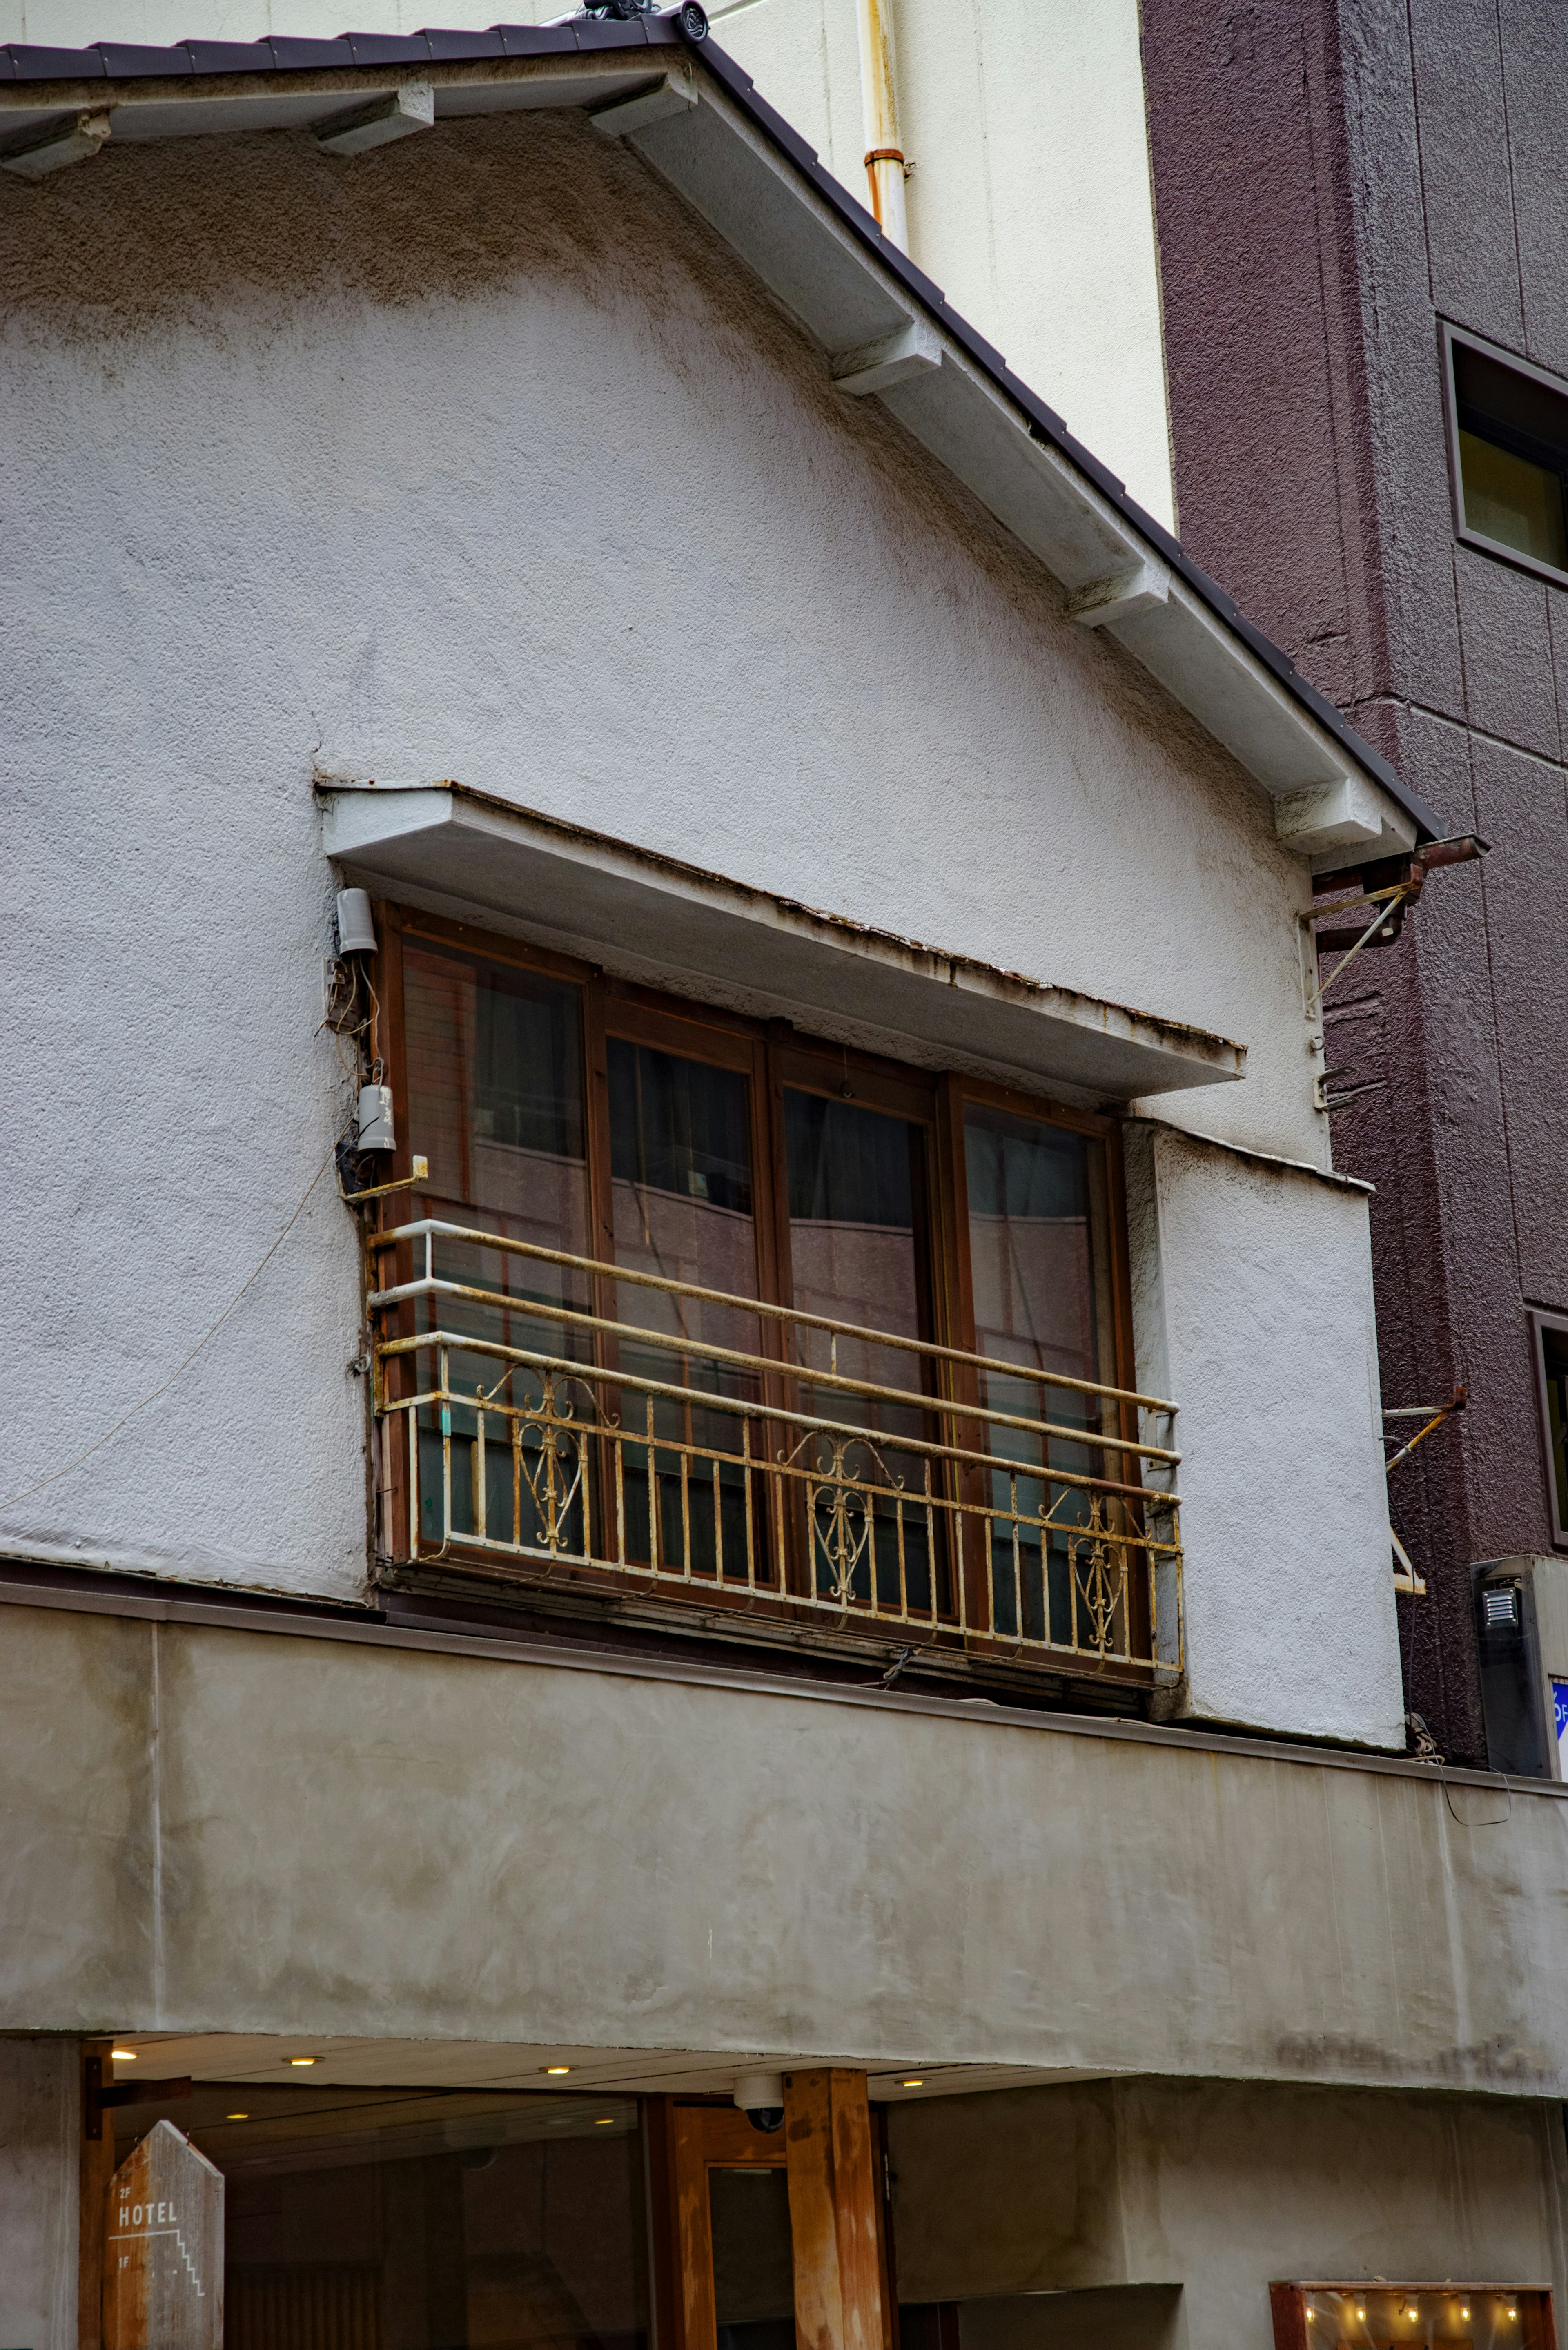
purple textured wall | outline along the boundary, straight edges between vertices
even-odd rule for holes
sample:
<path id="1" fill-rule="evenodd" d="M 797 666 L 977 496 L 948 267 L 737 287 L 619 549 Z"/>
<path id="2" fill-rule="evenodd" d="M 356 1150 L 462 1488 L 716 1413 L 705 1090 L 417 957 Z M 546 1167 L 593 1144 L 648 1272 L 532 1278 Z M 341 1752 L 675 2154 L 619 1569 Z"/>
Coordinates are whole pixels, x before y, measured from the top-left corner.
<path id="1" fill-rule="evenodd" d="M 1455 543 L 1443 431 L 1437 320 L 1447 317 L 1551 368 L 1568 369 L 1568 19 L 1553 0 L 1454 0 L 1408 8 L 1394 0 L 1145 0 L 1145 52 L 1181 536 L 1193 554 L 1449 821 L 1493 842 L 1488 863 L 1439 875 L 1404 934 L 1332 999 L 1328 1060 L 1383 1087 L 1334 1116 L 1335 1163 L 1375 1181 L 1374 1246 L 1386 1404 L 1421 1404 L 1464 1379 L 1473 1404 L 1393 1479 L 1393 1517 L 1428 1582 L 1428 1600 L 1400 1603 L 1409 1699 L 1451 1756 L 1484 1760 L 1468 1575 L 1472 1561 L 1552 1546 L 1526 1315 L 1529 1304 L 1568 1307 L 1568 796 L 1558 707 L 1568 709 L 1568 595 Z"/>

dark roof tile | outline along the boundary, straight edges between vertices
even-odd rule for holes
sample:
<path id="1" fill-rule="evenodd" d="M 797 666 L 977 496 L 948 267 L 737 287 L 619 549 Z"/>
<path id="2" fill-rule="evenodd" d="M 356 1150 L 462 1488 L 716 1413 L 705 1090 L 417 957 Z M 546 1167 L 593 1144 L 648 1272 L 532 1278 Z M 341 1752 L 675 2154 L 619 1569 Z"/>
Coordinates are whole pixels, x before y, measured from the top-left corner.
<path id="1" fill-rule="evenodd" d="M 12 66 L 11 78 L 21 80 L 77 79 L 105 75 L 107 69 L 97 49 L 76 49 L 25 44 L 9 44 L 5 53 Z"/>

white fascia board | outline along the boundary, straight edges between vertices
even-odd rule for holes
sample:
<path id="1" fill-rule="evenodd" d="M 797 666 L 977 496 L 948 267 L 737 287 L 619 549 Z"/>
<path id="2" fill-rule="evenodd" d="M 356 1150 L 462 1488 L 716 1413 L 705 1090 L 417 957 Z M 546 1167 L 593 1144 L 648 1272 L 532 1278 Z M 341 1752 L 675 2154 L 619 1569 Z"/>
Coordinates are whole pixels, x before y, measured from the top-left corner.
<path id="1" fill-rule="evenodd" d="M 710 81 L 702 80 L 697 108 L 632 134 L 628 142 L 705 219 L 757 275 L 774 296 L 828 353 L 846 353 L 877 343 L 915 321 L 915 307 L 774 145 L 761 135 Z"/>
<path id="2" fill-rule="evenodd" d="M 1111 624 L 1119 641 L 1252 774 L 1275 800 L 1277 827 L 1282 840 L 1310 861 L 1332 858 L 1343 847 L 1391 856 L 1413 847 L 1417 831 L 1413 818 L 1371 775 L 1350 765 L 1345 746 L 1287 691 L 1251 650 L 1189 586 L 1173 573 L 1166 599 Z M 1321 814 L 1321 821 L 1314 823 L 1314 795 Z"/>
<path id="3" fill-rule="evenodd" d="M 659 122 L 630 143 L 712 224 L 828 354 L 829 371 L 850 390 L 877 392 L 904 426 L 1044 565 L 1068 594 L 1070 610 L 1085 625 L 1108 629 L 1276 800 L 1346 782 L 1347 752 L 1273 676 L 1242 639 L 1185 583 L 1111 501 L 1058 449 L 1032 431 L 1026 415 L 936 321 L 919 310 L 722 93 L 702 83 L 699 105 L 677 123 Z M 1414 844 L 1415 824 L 1380 785 L 1358 769 L 1357 790 L 1376 795 L 1383 854 Z M 1300 826 L 1298 811 L 1281 837 L 1310 862 L 1344 845 Z M 857 382 L 877 350 L 902 351 L 907 344 L 919 361 Z"/>
<path id="4" fill-rule="evenodd" d="M 1241 1077 L 1246 1050 L 1231 1040 L 867 928 L 449 783 L 319 785 L 326 854 L 351 874 L 394 895 L 410 889 L 495 913 L 574 947 L 671 971 L 699 993 L 704 982 L 745 993 L 807 1028 L 825 1016 L 909 1042 L 927 1066 L 983 1060 L 1037 1085 L 1065 1085 L 1110 1103 Z"/>

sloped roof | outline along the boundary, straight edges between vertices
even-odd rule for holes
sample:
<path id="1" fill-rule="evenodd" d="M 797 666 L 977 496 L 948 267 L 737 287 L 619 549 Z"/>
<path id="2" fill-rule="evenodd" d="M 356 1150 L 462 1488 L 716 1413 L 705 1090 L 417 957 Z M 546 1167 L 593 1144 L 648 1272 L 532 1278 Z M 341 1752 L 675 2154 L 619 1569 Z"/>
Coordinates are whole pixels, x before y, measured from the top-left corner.
<path id="1" fill-rule="evenodd" d="M 103 41 L 80 49 L 0 44 L 0 159 L 78 111 L 108 118 L 116 144 L 232 130 L 315 128 L 410 80 L 431 84 L 436 120 L 542 104 L 585 107 L 610 134 L 625 139 L 696 207 L 826 349 L 847 393 L 875 393 L 1054 572 L 1085 625 L 1107 628 L 1258 779 L 1280 805 L 1280 833 L 1319 870 L 1440 836 L 1443 823 L 1183 550 L 901 251 L 711 38 L 693 39 L 671 13 L 634 18 L 317 39 L 272 37 L 249 44 L 193 39 L 161 48 Z"/>

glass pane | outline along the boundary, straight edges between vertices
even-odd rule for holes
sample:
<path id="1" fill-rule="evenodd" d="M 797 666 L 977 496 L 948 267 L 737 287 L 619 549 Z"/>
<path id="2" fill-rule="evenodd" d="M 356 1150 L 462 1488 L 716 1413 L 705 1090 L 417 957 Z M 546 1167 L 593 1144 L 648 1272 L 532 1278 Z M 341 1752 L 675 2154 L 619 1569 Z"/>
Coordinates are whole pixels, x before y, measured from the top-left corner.
<path id="1" fill-rule="evenodd" d="M 649 2336 L 645 2205 L 634 2101 L 446 2090 L 304 2089 L 197 2082 L 192 2098 L 169 2114 L 225 2178 L 225 2350 L 646 2350 Z M 121 2161 L 157 2116 L 157 2108 L 122 2108 L 116 2116 L 115 2158 Z"/>
<path id="2" fill-rule="evenodd" d="M 1568 1535 L 1568 1333 L 1544 1328 L 1541 1332 L 1552 1456 L 1552 1494 L 1555 1518 L 1559 1532 Z"/>
<path id="3" fill-rule="evenodd" d="M 977 1351 L 997 1361 L 1091 1383 L 1107 1378 L 1110 1305 L 1103 1146 L 1089 1137 L 970 1104 L 963 1131 Z M 991 1474 L 992 1536 L 993 1620 L 999 1631 L 1068 1642 L 1073 1637 L 1071 1533 L 1059 1531 L 1088 1523 L 1087 1496 L 1037 1473 L 1052 1465 L 1080 1475 L 1123 1475 L 1120 1460 L 1094 1447 L 992 1424 L 987 1439 L 993 1454 L 1020 1464 L 1020 1471 L 996 1471 Z M 1096 1430 L 1115 1428 L 1114 1407 L 1096 1398 L 991 1369 L 981 1374 L 981 1401 L 1019 1419 Z M 1125 1606 L 1116 1646 L 1125 1647 Z M 1049 1533 L 1035 1523 L 1051 1516 Z"/>
<path id="4" fill-rule="evenodd" d="M 710 2170 L 709 2176 L 718 2350 L 794 2350 L 793 2262 L 786 2170 L 782 2167 Z"/>
<path id="5" fill-rule="evenodd" d="M 587 1254 L 589 1232 L 579 992 L 572 985 L 411 938 L 403 956 L 409 1146 L 430 1159 L 430 1183 L 412 1195 L 411 1211 L 576 1254 Z M 591 1390 L 568 1376 L 455 1346 L 447 1352 L 450 1392 L 489 1397 L 481 1463 L 478 1418 L 459 1408 L 452 1417 L 452 1525 L 459 1536 L 477 1536 L 483 1474 L 486 1543 L 580 1555 L 587 1542 L 575 1428 L 594 1415 Z M 588 1336 L 529 1307 L 588 1309 L 591 1295 L 584 1274 L 543 1262 L 440 1237 L 431 1265 L 438 1279 L 483 1289 L 507 1301 L 496 1307 L 445 1295 L 421 1299 L 418 1326 L 575 1362 L 589 1358 Z M 441 1541 L 442 1443 L 435 1406 L 421 1413 L 421 1522 L 426 1540 Z M 420 1356 L 421 1392 L 434 1385 L 438 1357 Z"/>
<path id="6" fill-rule="evenodd" d="M 694 1352 L 620 1340 L 621 1368 L 683 1393 L 652 1396 L 624 1388 L 619 1399 L 621 1423 L 662 1441 L 625 1448 L 625 1512 L 628 1555 L 671 1570 L 747 1579 L 749 1560 L 763 1573 L 767 1555 L 754 1508 L 749 1515 L 743 1453 L 747 1423 L 741 1414 L 704 1408 L 687 1397 L 721 1396 L 751 1402 L 759 1391 L 755 1374 L 701 1354 L 704 1344 L 754 1356 L 761 1350 L 758 1319 L 742 1308 L 618 1282 L 616 1313 L 623 1326 L 696 1342 Z M 757 1295 L 749 1087 L 739 1073 L 613 1037 L 607 1043 L 613 1218 L 617 1265 L 742 1298 Z"/>
<path id="7" fill-rule="evenodd" d="M 1463 428 L 1458 433 L 1467 527 L 1559 569 L 1568 569 L 1568 536 L 1565 532 L 1562 480 L 1557 473 Z"/>
<path id="8" fill-rule="evenodd" d="M 862 1106 L 790 1088 L 784 1096 L 794 1305 L 802 1311 L 913 1339 L 924 1335 L 926 1128 L 919 1124 Z M 845 1445 L 824 1434 L 807 1440 L 806 1458 L 834 1481 L 813 1490 L 813 1548 L 817 1592 L 867 1604 L 874 1589 L 877 1607 L 931 1609 L 935 1520 L 925 1505 L 926 1463 L 886 1440 L 934 1437 L 930 1416 L 898 1399 L 923 1393 L 927 1373 L 922 1356 L 870 1341 L 796 1328 L 791 1342 L 804 1368 L 826 1370 L 895 1393 L 866 1397 L 824 1386 L 805 1388 L 801 1402 L 806 1411 L 866 1430 L 878 1440 Z"/>
<path id="9" fill-rule="evenodd" d="M 1395 2287 L 1376 2283 L 1360 2286 L 1309 2288 L 1303 2296 L 1308 2342 L 1328 2350 L 1526 2350 L 1537 2295 L 1497 2287 Z"/>

